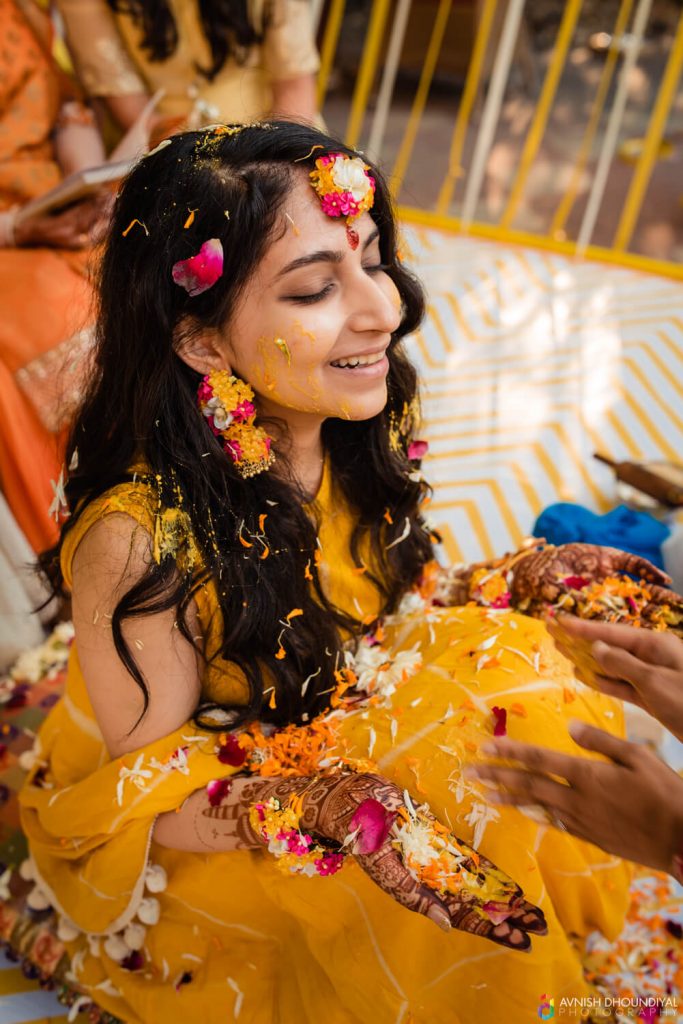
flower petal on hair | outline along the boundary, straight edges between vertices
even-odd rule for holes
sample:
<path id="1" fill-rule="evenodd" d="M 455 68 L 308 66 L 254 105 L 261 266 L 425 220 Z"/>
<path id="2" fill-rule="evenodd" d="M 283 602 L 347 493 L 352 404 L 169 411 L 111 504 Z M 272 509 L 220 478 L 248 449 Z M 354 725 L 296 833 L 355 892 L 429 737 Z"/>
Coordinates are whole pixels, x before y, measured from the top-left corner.
<path id="1" fill-rule="evenodd" d="M 427 441 L 421 440 L 415 440 L 409 443 L 407 456 L 409 460 L 417 460 L 423 458 L 428 451 L 429 445 Z"/>
<path id="2" fill-rule="evenodd" d="M 387 810 L 382 803 L 372 798 L 368 798 L 359 805 L 350 822 L 349 828 L 351 832 L 358 831 L 355 841 L 353 852 L 362 855 L 373 853 L 379 849 L 385 841 L 396 818 L 396 814 Z"/>
<path id="3" fill-rule="evenodd" d="M 191 297 L 199 295 L 213 286 L 223 273 L 224 255 L 222 243 L 218 238 L 212 238 L 204 243 L 197 254 L 185 260 L 178 261 L 172 268 L 172 275 L 174 282 L 185 289 Z"/>

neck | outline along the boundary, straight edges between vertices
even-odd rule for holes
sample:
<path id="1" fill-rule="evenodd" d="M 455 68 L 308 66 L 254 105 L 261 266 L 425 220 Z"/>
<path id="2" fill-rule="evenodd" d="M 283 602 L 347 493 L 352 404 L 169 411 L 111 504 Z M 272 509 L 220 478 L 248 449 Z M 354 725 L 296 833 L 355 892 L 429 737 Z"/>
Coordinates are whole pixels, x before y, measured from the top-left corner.
<path id="1" fill-rule="evenodd" d="M 296 413 L 284 416 L 280 414 L 287 424 L 289 434 L 288 439 L 289 449 L 288 453 L 293 473 L 307 494 L 314 495 L 319 489 L 323 473 L 324 453 L 321 435 L 322 417 Z"/>

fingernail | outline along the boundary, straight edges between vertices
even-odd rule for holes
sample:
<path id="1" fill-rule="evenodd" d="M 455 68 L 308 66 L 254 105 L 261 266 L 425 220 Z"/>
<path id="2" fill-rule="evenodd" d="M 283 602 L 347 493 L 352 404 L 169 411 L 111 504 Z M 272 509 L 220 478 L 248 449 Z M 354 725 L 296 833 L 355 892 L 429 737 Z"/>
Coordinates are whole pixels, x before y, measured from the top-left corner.
<path id="1" fill-rule="evenodd" d="M 463 771 L 464 776 L 470 778 L 479 778 L 479 772 L 476 766 L 470 765 L 466 765 Z"/>
<path id="2" fill-rule="evenodd" d="M 497 747 L 494 743 L 488 742 L 484 742 L 480 748 L 481 752 L 487 755 L 495 755 L 498 751 Z"/>
<path id="3" fill-rule="evenodd" d="M 593 643 L 591 648 L 593 656 L 599 661 L 609 650 L 609 646 L 605 642 L 598 640 Z"/>
<path id="4" fill-rule="evenodd" d="M 571 736 L 575 739 L 580 739 L 583 734 L 584 730 L 584 725 L 581 721 L 572 719 L 568 724 L 568 730 Z"/>
<path id="5" fill-rule="evenodd" d="M 433 904 L 429 909 L 426 916 L 430 918 L 442 931 L 449 932 L 451 929 L 451 925 L 449 916 L 440 906 Z"/>

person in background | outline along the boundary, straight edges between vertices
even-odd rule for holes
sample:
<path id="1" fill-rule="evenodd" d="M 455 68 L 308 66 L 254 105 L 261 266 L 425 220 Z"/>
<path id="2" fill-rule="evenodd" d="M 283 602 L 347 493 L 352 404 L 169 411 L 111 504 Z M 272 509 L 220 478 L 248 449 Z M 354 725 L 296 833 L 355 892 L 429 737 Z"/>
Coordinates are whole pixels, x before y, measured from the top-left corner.
<path id="1" fill-rule="evenodd" d="M 568 729 L 580 748 L 602 755 L 600 759 L 589 760 L 502 738 L 490 743 L 484 751 L 516 764 L 470 766 L 469 775 L 502 787 L 488 797 L 495 803 L 521 806 L 535 803 L 545 809 L 552 824 L 614 854 L 670 874 L 683 884 L 683 779 L 647 747 L 626 741 L 586 723 L 572 722 Z M 559 651 L 576 666 L 577 678 L 603 693 L 638 706 L 661 722 L 675 736 L 683 742 L 683 643 L 677 636 L 634 628 L 626 625 L 587 621 L 565 615 L 547 625 Z"/>
<path id="2" fill-rule="evenodd" d="M 32 0 L 0 0 L 0 63 L 0 383 L 0 486 L 10 512 L 35 553 L 54 543 L 59 529 L 48 511 L 55 494 L 49 481 L 59 479 L 62 457 L 60 441 L 74 403 L 81 393 L 80 358 L 87 346 L 92 293 L 87 274 L 91 237 L 102 225 L 107 213 L 106 200 L 92 199 L 74 205 L 59 214 L 20 218 L 20 207 L 56 186 L 65 175 L 104 162 L 104 148 L 91 111 L 81 102 L 73 82 L 58 69 L 51 55 L 51 22 Z"/>
<path id="3" fill-rule="evenodd" d="M 158 137 L 180 126 L 194 128 L 217 121 L 246 123 L 273 113 L 313 122 L 317 115 L 315 76 L 319 66 L 309 0 L 215 0 L 199 4 L 198 0 L 126 0 L 56 0 L 64 22 L 69 48 L 81 79 L 90 96 L 102 99 L 121 128 L 128 129 L 145 105 L 149 95 L 163 89 L 158 115 Z"/>

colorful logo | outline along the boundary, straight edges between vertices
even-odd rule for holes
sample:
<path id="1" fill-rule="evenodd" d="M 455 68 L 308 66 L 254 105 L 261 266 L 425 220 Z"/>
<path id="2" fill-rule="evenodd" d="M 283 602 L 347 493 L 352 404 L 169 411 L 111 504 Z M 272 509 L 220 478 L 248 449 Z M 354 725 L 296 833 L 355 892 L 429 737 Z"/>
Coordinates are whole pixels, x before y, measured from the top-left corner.
<path id="1" fill-rule="evenodd" d="M 542 994 L 540 998 L 540 1003 L 538 1009 L 538 1017 L 544 1020 L 548 1020 L 554 1016 L 555 1010 L 554 998 L 550 998 L 546 994 Z"/>

